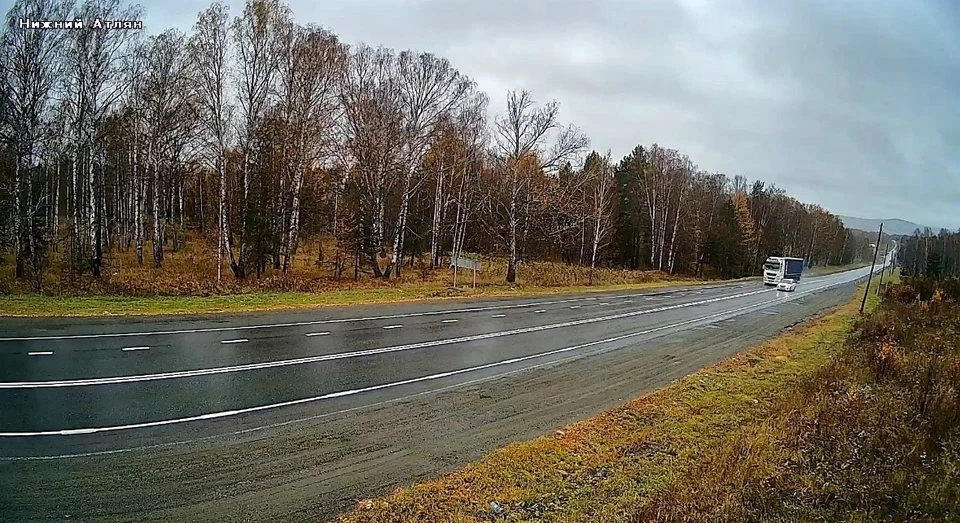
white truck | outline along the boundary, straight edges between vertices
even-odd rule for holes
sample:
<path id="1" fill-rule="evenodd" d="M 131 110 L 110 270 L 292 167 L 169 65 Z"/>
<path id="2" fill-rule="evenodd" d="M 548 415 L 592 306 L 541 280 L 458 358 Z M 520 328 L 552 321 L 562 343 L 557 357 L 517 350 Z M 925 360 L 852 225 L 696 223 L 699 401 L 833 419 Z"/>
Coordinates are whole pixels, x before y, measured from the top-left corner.
<path id="1" fill-rule="evenodd" d="M 804 259 L 791 257 L 768 257 L 764 263 L 763 268 L 763 283 L 766 285 L 776 285 L 785 279 L 789 279 L 796 283 L 800 280 L 804 265 Z"/>

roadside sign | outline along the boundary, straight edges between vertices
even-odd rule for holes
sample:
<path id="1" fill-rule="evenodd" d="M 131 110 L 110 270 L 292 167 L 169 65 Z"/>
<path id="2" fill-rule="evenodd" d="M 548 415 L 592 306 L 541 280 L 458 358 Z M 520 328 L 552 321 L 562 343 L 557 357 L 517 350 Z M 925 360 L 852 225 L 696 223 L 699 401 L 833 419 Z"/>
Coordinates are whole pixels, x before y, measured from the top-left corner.
<path id="1" fill-rule="evenodd" d="M 453 277 L 453 286 L 456 287 L 457 279 L 457 268 L 469 269 L 473 271 L 473 287 L 476 288 L 476 276 L 481 267 L 480 261 L 457 256 L 451 256 L 451 266 L 454 272 Z"/>
<path id="2" fill-rule="evenodd" d="M 476 271 L 480 270 L 480 262 L 472 259 L 461 257 L 452 257 L 451 261 L 451 265 L 462 268 Z"/>

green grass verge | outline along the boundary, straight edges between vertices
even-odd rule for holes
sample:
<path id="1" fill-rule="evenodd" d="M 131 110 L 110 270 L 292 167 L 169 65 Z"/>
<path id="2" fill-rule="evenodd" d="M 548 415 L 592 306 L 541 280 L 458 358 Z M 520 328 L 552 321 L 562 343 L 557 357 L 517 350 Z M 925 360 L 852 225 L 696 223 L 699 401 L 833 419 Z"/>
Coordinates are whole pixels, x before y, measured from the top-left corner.
<path id="1" fill-rule="evenodd" d="M 862 293 L 843 307 L 750 351 L 693 374 L 673 384 L 592 419 L 577 423 L 549 436 L 509 445 L 447 476 L 404 489 L 382 499 L 362 501 L 354 511 L 339 518 L 342 523 L 381 522 L 562 521 L 631 521 L 648 516 L 644 511 L 668 491 L 680 473 L 694 469 L 730 432 L 773 413 L 778 400 L 820 369 L 840 349 L 856 318 Z M 879 301 L 871 288 L 869 308 Z M 490 502 L 498 503 L 498 512 L 491 508 Z"/>
<path id="2" fill-rule="evenodd" d="M 407 286 L 386 286 L 368 289 L 335 291 L 320 293 L 286 292 L 261 292 L 240 294 L 205 296 L 151 296 L 145 297 L 90 295 L 59 296 L 30 294 L 20 295 L 0 295 L 0 316 L 13 316 L 17 317 L 163 315 L 248 312 L 351 305 L 403 302 L 437 299 L 449 299 L 473 297 L 521 297 L 608 291 L 653 289 L 674 286 L 714 283 L 689 280 L 676 280 L 633 284 L 539 288 L 535 287 L 520 287 L 514 288 L 489 286 L 475 290 L 452 291 L 441 285 Z"/>

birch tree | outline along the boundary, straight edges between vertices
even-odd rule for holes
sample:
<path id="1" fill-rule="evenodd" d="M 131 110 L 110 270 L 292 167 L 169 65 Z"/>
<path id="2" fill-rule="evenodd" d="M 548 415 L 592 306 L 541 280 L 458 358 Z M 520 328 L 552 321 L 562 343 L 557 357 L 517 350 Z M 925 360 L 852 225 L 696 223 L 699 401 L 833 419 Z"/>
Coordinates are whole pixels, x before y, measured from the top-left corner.
<path id="1" fill-rule="evenodd" d="M 364 255 L 376 278 L 382 278 L 385 272 L 379 267 L 378 257 L 386 254 L 384 245 L 387 196 L 396 183 L 396 174 L 402 172 L 402 157 L 405 141 L 403 116 L 397 77 L 397 58 L 391 50 L 360 45 L 352 51 L 347 76 L 339 93 L 345 114 L 341 120 L 345 154 L 340 161 L 350 173 L 348 190 L 354 195 L 356 202 L 358 236 L 357 255 Z"/>
<path id="2" fill-rule="evenodd" d="M 75 139 L 72 167 L 75 201 L 74 233 L 78 256 L 85 256 L 93 275 L 99 279 L 103 260 L 104 220 L 101 210 L 105 207 L 102 177 L 105 155 L 103 136 L 106 119 L 124 94 L 128 84 L 122 68 L 140 34 L 138 30 L 113 28 L 87 23 L 81 29 L 70 32 L 72 37 L 69 66 L 72 74 L 68 98 L 72 103 L 71 109 Z M 120 0 L 86 0 L 80 8 L 79 17 L 85 20 L 133 20 L 141 17 L 139 8 L 123 4 Z M 88 238 L 84 244 L 81 239 L 84 234 Z"/>
<path id="3" fill-rule="evenodd" d="M 591 257 L 591 285 L 593 281 L 593 273 L 592 269 L 596 268 L 599 250 L 606 245 L 607 237 L 611 227 L 610 220 L 614 181 L 613 174 L 611 153 L 609 149 L 592 174 L 592 209 L 593 227 Z"/>
<path id="4" fill-rule="evenodd" d="M 184 36 L 176 30 L 168 30 L 151 39 L 147 56 L 148 60 L 143 82 L 144 107 L 148 153 L 147 157 L 152 189 L 152 242 L 154 267 L 160 267 L 163 261 L 165 230 L 164 209 L 161 205 L 165 189 L 174 185 L 174 181 L 170 176 L 183 145 L 182 138 L 188 134 L 188 127 L 194 115 L 188 94 L 192 92 Z"/>
<path id="5" fill-rule="evenodd" d="M 532 161 L 536 170 L 556 170 L 564 161 L 589 146 L 587 138 L 573 125 L 561 129 L 558 119 L 559 103 L 552 101 L 541 107 L 537 107 L 531 93 L 526 90 L 508 92 L 506 114 L 495 121 L 494 128 L 496 151 L 505 180 L 499 189 L 503 198 L 498 198 L 507 222 L 505 238 L 507 246 L 508 264 L 506 279 L 508 283 L 515 283 L 518 257 L 518 230 L 522 211 L 527 202 L 532 179 L 532 170 L 523 168 L 523 163 Z M 555 135 L 551 145 L 550 139 Z"/>
<path id="6" fill-rule="evenodd" d="M 335 124 L 341 108 L 338 98 L 347 63 L 347 50 L 332 33 L 315 27 L 301 28 L 289 22 L 282 28 L 284 57 L 281 63 L 280 79 L 286 141 L 286 153 L 284 161 L 287 170 L 288 190 L 284 196 L 286 212 L 283 234 L 283 273 L 289 271 L 298 246 L 300 223 L 300 202 L 304 178 L 308 170 L 323 165 L 335 143 Z"/>
<path id="7" fill-rule="evenodd" d="M 227 90 L 230 72 L 228 59 L 230 55 L 229 18 L 229 8 L 221 2 L 215 2 L 199 15 L 189 42 L 189 55 L 192 65 L 194 84 L 200 117 L 202 144 L 201 152 L 204 163 L 216 173 L 218 187 L 217 216 L 218 223 L 217 260 L 217 282 L 221 280 L 223 252 L 227 252 L 231 268 L 239 265 L 233 254 L 232 243 L 227 243 L 230 236 L 230 225 L 227 216 L 227 183 L 226 174 L 227 152 L 233 141 L 233 106 L 229 101 Z"/>
<path id="8" fill-rule="evenodd" d="M 241 157 L 239 190 L 237 212 L 240 216 L 241 226 L 237 243 L 238 254 L 234 256 L 234 239 L 231 230 L 227 229 L 226 244 L 231 268 L 236 278 L 243 279 L 246 275 L 249 252 L 247 229 L 250 221 L 251 164 L 254 152 L 262 149 L 262 141 L 258 141 L 258 133 L 268 111 L 271 94 L 275 88 L 277 73 L 278 28 L 280 20 L 285 18 L 286 8 L 276 0 L 248 0 L 242 14 L 233 21 L 232 30 L 236 55 L 236 90 L 239 112 L 236 123 Z"/>
<path id="9" fill-rule="evenodd" d="M 436 129 L 444 117 L 456 110 L 458 105 L 464 101 L 474 86 L 470 79 L 460 74 L 447 60 L 428 53 L 417 54 L 411 51 L 403 51 L 398 58 L 397 78 L 404 124 L 403 181 L 397 223 L 395 228 L 390 262 L 384 273 L 384 278 L 389 278 L 392 269 L 399 279 L 410 199 L 422 183 L 423 178 L 415 179 L 417 170 L 422 163 L 431 141 L 436 135 Z"/>
<path id="10" fill-rule="evenodd" d="M 16 262 L 15 275 L 18 279 L 25 275 L 26 265 L 33 254 L 35 228 L 33 222 L 36 207 L 42 203 L 34 201 L 34 189 L 33 175 L 40 160 L 37 153 L 45 118 L 50 118 L 49 110 L 54 87 L 63 64 L 58 55 L 65 35 L 63 31 L 34 28 L 19 28 L 20 19 L 37 20 L 66 20 L 69 14 L 71 4 L 58 0 L 16 0 L 8 12 L 0 43 L 0 80 L 5 97 L 2 126 L 2 139 L 13 151 L 14 173 L 13 196 L 13 229 Z"/>

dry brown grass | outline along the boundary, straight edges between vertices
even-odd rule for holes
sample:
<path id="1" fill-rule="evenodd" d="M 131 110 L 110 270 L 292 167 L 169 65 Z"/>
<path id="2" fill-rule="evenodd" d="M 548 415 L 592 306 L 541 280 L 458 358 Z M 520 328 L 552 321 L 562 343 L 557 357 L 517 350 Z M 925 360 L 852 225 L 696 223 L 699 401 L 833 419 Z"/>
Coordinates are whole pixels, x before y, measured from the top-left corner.
<path id="1" fill-rule="evenodd" d="M 956 521 L 960 516 L 960 312 L 948 297 L 951 293 L 933 285 L 928 302 L 915 302 L 929 282 L 919 281 L 917 285 L 895 285 L 887 294 L 892 298 L 858 322 L 838 356 L 782 399 L 768 417 L 757 420 L 729 436 L 694 469 L 685 471 L 646 510 L 644 515 L 666 521 L 703 520 L 746 521 L 764 520 L 813 521 Z"/>
<path id="2" fill-rule="evenodd" d="M 151 243 L 146 243 L 144 265 L 137 264 L 135 249 L 115 250 L 108 255 L 101 281 L 88 276 L 73 277 L 58 252 L 53 254 L 51 269 L 46 274 L 43 295 L 33 293 L 30 281 L 15 281 L 12 257 L 8 253 L 0 264 L 0 315 L 162 314 L 243 311 L 480 295 L 519 295 L 561 292 L 655 287 L 697 281 L 687 278 L 671 277 L 661 272 L 600 269 L 549 262 L 523 263 L 518 270 L 518 281 L 514 286 L 505 284 L 506 262 L 501 258 L 482 258 L 483 270 L 478 273 L 474 291 L 472 271 L 460 271 L 457 290 L 451 289 L 454 274 L 448 266 L 431 270 L 422 258 L 404 266 L 401 278 L 387 281 L 375 278 L 366 267 L 362 267 L 355 282 L 353 260 L 349 260 L 341 278 L 337 278 L 333 261 L 334 246 L 330 241 L 310 240 L 304 242 L 291 271 L 285 275 L 271 267 L 259 278 L 254 274 L 243 280 L 236 280 L 225 264 L 220 283 L 216 276 L 215 239 L 188 235 L 185 246 L 177 252 L 166 251 L 162 268 L 153 268 L 150 256 Z M 317 252 L 322 243 L 325 260 L 317 265 Z"/>
<path id="3" fill-rule="evenodd" d="M 759 427 L 742 447 L 725 444 L 731 434 L 771 415 L 780 399 L 808 379 L 838 351 L 854 320 L 859 303 L 855 300 L 839 310 L 759 347 L 689 376 L 671 385 L 599 416 L 565 428 L 554 435 L 507 446 L 470 465 L 441 478 L 404 489 L 380 499 L 361 502 L 352 513 L 341 516 L 342 523 L 380 522 L 579 521 L 585 522 L 655 520 L 669 517 L 667 513 L 655 513 L 686 471 L 698 472 L 718 448 L 721 452 L 714 472 L 730 481 L 711 488 L 709 481 L 698 483 L 681 520 L 703 521 L 732 512 L 738 498 L 728 496 L 727 484 L 747 484 L 775 473 L 775 465 L 767 459 L 776 435 Z M 498 503 L 499 514 L 491 508 L 490 502 Z"/>

